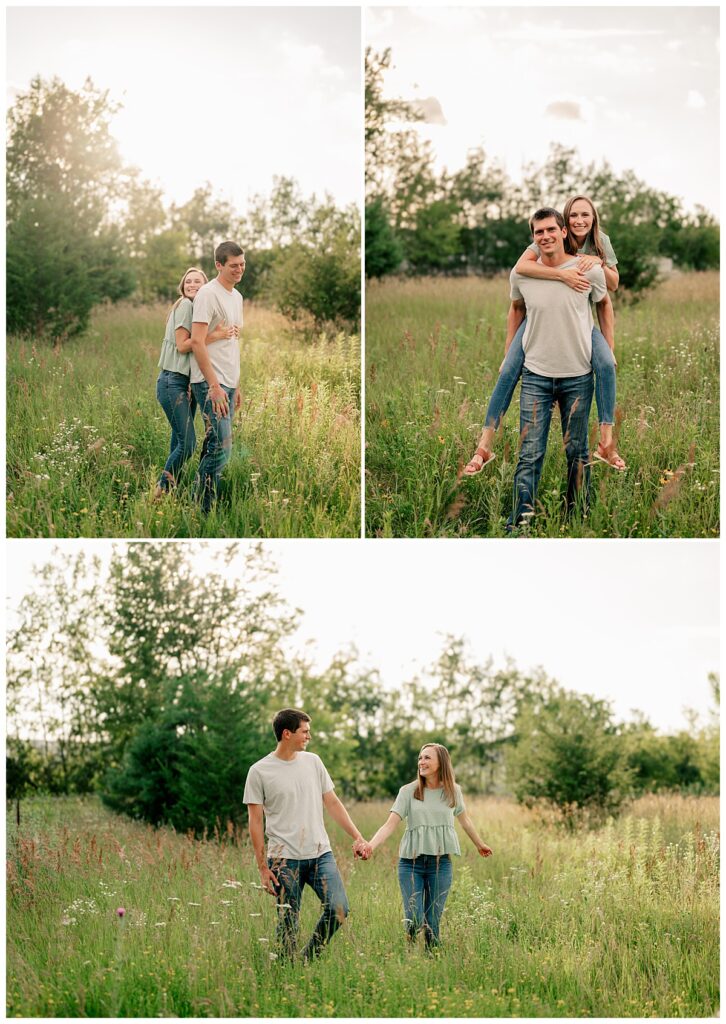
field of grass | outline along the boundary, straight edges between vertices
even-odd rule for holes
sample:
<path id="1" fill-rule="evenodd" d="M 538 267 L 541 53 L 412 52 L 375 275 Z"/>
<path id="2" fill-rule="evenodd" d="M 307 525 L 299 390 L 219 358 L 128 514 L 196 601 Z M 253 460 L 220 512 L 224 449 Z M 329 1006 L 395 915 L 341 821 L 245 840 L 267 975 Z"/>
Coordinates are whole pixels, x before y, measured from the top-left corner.
<path id="1" fill-rule="evenodd" d="M 319 537 L 360 536 L 360 339 L 354 335 L 308 340 L 282 316 L 250 303 L 247 307 L 241 347 L 241 408 L 235 419 L 232 457 L 224 473 L 220 500 L 211 515 L 204 517 L 190 495 L 197 455 L 185 467 L 176 495 L 155 504 L 152 494 L 168 453 L 169 427 L 155 396 L 157 365 L 167 308 L 124 305 L 98 310 L 87 333 L 54 352 L 49 342 L 8 338 L 7 450 L 8 480 L 7 533 L 13 537 Z M 201 418 L 197 415 L 198 451 L 201 447 Z"/>
<path id="2" fill-rule="evenodd" d="M 506 279 L 426 279 L 377 282 L 368 287 L 366 303 L 366 528 L 367 536 L 505 536 L 505 522 L 512 506 L 512 485 L 518 450 L 519 404 L 518 389 L 496 442 L 497 459 L 482 475 L 461 480 L 461 470 L 473 454 L 504 350 L 509 287 Z M 558 412 L 553 417 L 549 446 L 538 496 L 538 514 L 527 529 L 532 537 L 713 537 L 719 534 L 719 284 L 717 272 L 673 276 L 636 304 L 616 307 L 616 354 L 618 362 L 619 449 L 629 468 L 621 475 L 598 463 L 592 469 L 591 511 L 586 521 L 565 519 L 566 468 Z M 598 436 L 594 401 L 591 416 L 591 444 Z"/>
<path id="3" fill-rule="evenodd" d="M 92 799 L 33 800 L 23 804 L 20 833 L 8 816 L 7 1016 L 136 1017 L 174 1016 L 335 1017 L 709 1017 L 718 1014 L 719 872 L 718 798 L 642 798 L 621 818 L 594 832 L 567 833 L 506 800 L 470 799 L 470 815 L 495 856 L 484 861 L 461 834 L 463 858 L 456 858 L 454 882 L 442 923 L 442 947 L 435 958 L 405 944 L 395 869 L 397 841 L 395 837 L 367 863 L 352 861 L 349 840 L 333 825 L 331 837 L 352 908 L 348 921 L 315 964 L 281 964 L 274 959 L 274 900 L 253 886 L 258 880 L 246 835 L 227 835 L 222 842 L 200 841 L 115 818 Z M 353 818 L 367 836 L 386 818 L 391 801 L 352 806 Z M 320 905 L 308 889 L 303 900 L 302 935 L 312 928 Z"/>

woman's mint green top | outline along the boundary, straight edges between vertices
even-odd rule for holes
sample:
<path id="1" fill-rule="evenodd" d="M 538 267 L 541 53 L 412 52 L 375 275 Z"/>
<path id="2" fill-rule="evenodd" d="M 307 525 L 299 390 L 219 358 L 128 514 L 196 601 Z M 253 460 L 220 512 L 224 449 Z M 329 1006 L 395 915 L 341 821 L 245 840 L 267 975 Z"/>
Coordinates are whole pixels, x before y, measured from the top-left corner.
<path id="1" fill-rule="evenodd" d="M 600 240 L 604 254 L 605 262 L 608 267 L 612 267 L 616 266 L 618 261 L 609 237 L 604 232 L 600 231 Z M 578 250 L 578 254 L 589 255 L 596 253 L 592 245 L 588 236 L 584 245 Z M 537 243 L 533 242 L 527 248 L 531 250 L 539 257 L 540 253 Z"/>
<path id="2" fill-rule="evenodd" d="M 191 353 L 180 353 L 177 348 L 175 332 L 178 327 L 184 327 L 191 336 L 192 324 L 192 301 L 187 298 L 182 298 L 178 305 L 170 312 L 167 322 L 158 365 L 162 369 L 189 376 L 190 370 Z"/>
<path id="3" fill-rule="evenodd" d="M 454 807 L 447 805 L 443 789 L 424 789 L 424 801 L 414 800 L 416 782 L 401 787 L 391 811 L 406 820 L 406 828 L 399 849 L 399 857 L 411 859 L 423 854 L 436 855 L 452 854 L 460 856 L 461 852 L 454 825 L 454 817 L 464 812 L 465 808 L 460 786 L 455 786 L 456 803 Z"/>

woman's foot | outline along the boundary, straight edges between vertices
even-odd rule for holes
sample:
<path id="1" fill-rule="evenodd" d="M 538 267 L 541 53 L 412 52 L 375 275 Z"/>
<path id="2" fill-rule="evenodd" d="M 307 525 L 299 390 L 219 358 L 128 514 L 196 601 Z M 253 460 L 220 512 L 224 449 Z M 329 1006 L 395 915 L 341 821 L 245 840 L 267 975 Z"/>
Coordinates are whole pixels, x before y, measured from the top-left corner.
<path id="1" fill-rule="evenodd" d="M 464 468 L 463 475 L 471 476 L 476 475 L 482 471 L 484 467 L 496 458 L 496 454 L 488 449 L 478 447 L 474 455 L 469 462 Z"/>
<path id="2" fill-rule="evenodd" d="M 622 472 L 627 469 L 627 465 L 617 451 L 614 444 L 607 446 L 600 442 L 596 450 L 593 454 L 593 458 L 606 464 L 617 471 Z"/>

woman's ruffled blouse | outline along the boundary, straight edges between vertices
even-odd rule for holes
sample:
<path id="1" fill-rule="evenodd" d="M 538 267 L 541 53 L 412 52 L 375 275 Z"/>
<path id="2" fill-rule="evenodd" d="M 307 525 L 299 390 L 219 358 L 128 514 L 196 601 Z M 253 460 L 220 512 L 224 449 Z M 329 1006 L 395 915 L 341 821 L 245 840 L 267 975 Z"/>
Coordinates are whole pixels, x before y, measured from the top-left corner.
<path id="1" fill-rule="evenodd" d="M 456 803 L 454 807 L 448 806 L 442 789 L 434 790 L 424 789 L 424 801 L 414 800 L 416 782 L 405 785 L 401 788 L 391 810 L 406 821 L 406 828 L 399 849 L 399 857 L 411 859 L 421 855 L 460 855 L 461 851 L 454 825 L 454 817 L 464 812 L 465 808 L 460 786 L 455 785 Z"/>

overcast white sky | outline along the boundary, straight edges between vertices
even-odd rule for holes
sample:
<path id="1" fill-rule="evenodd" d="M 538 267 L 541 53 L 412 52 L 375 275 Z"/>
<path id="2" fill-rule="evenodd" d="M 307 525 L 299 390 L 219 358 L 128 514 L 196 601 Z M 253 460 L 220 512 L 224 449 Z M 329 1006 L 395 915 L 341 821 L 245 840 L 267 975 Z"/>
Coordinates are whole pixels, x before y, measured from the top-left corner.
<path id="1" fill-rule="evenodd" d="M 551 141 L 576 147 L 586 163 L 606 157 L 617 170 L 632 169 L 650 185 L 681 197 L 690 210 L 698 203 L 719 214 L 719 7 L 473 7 L 367 8 L 365 42 L 379 51 L 391 46 L 395 67 L 385 77 L 385 96 L 409 99 L 437 98 L 446 124 L 428 124 L 419 129 L 434 145 L 440 166 L 453 171 L 463 166 L 468 149 L 482 145 L 489 156 L 501 159 L 511 177 L 519 182 L 522 163 L 544 161 Z"/>
<path id="2" fill-rule="evenodd" d="M 613 701 L 617 717 L 624 719 L 634 707 L 643 711 L 654 725 L 665 730 L 684 727 L 683 709 L 690 706 L 705 715 L 711 703 L 707 675 L 719 668 L 718 544 L 712 541 L 591 542 L 555 541 L 512 542 L 310 540 L 265 542 L 278 566 L 280 593 L 305 612 L 298 638 L 300 648 L 312 639 L 319 666 L 327 663 L 335 652 L 354 642 L 364 664 L 380 669 L 385 684 L 393 688 L 434 662 L 442 648 L 442 634 L 463 635 L 469 641 L 472 656 L 483 661 L 490 655 L 501 665 L 509 654 L 522 670 L 541 666 L 563 686 Z M 33 587 L 32 566 L 50 560 L 55 541 L 7 541 L 9 627 L 23 594 Z M 63 541 L 64 550 L 93 552 L 109 557 L 110 541 Z M 210 555 L 197 555 L 203 572 Z"/>
<path id="3" fill-rule="evenodd" d="M 124 159 L 162 187 L 168 199 L 181 203 L 190 198 L 195 188 L 209 179 L 216 193 L 243 213 L 251 193 L 270 193 L 273 175 L 293 176 L 306 194 L 330 192 L 340 205 L 360 201 L 362 172 L 362 121 L 360 11 L 352 7 L 195 7 L 10 7 L 7 11 L 7 104 L 38 74 L 47 79 L 57 74 L 70 87 L 79 88 L 87 76 L 125 106 L 111 123 Z"/>

